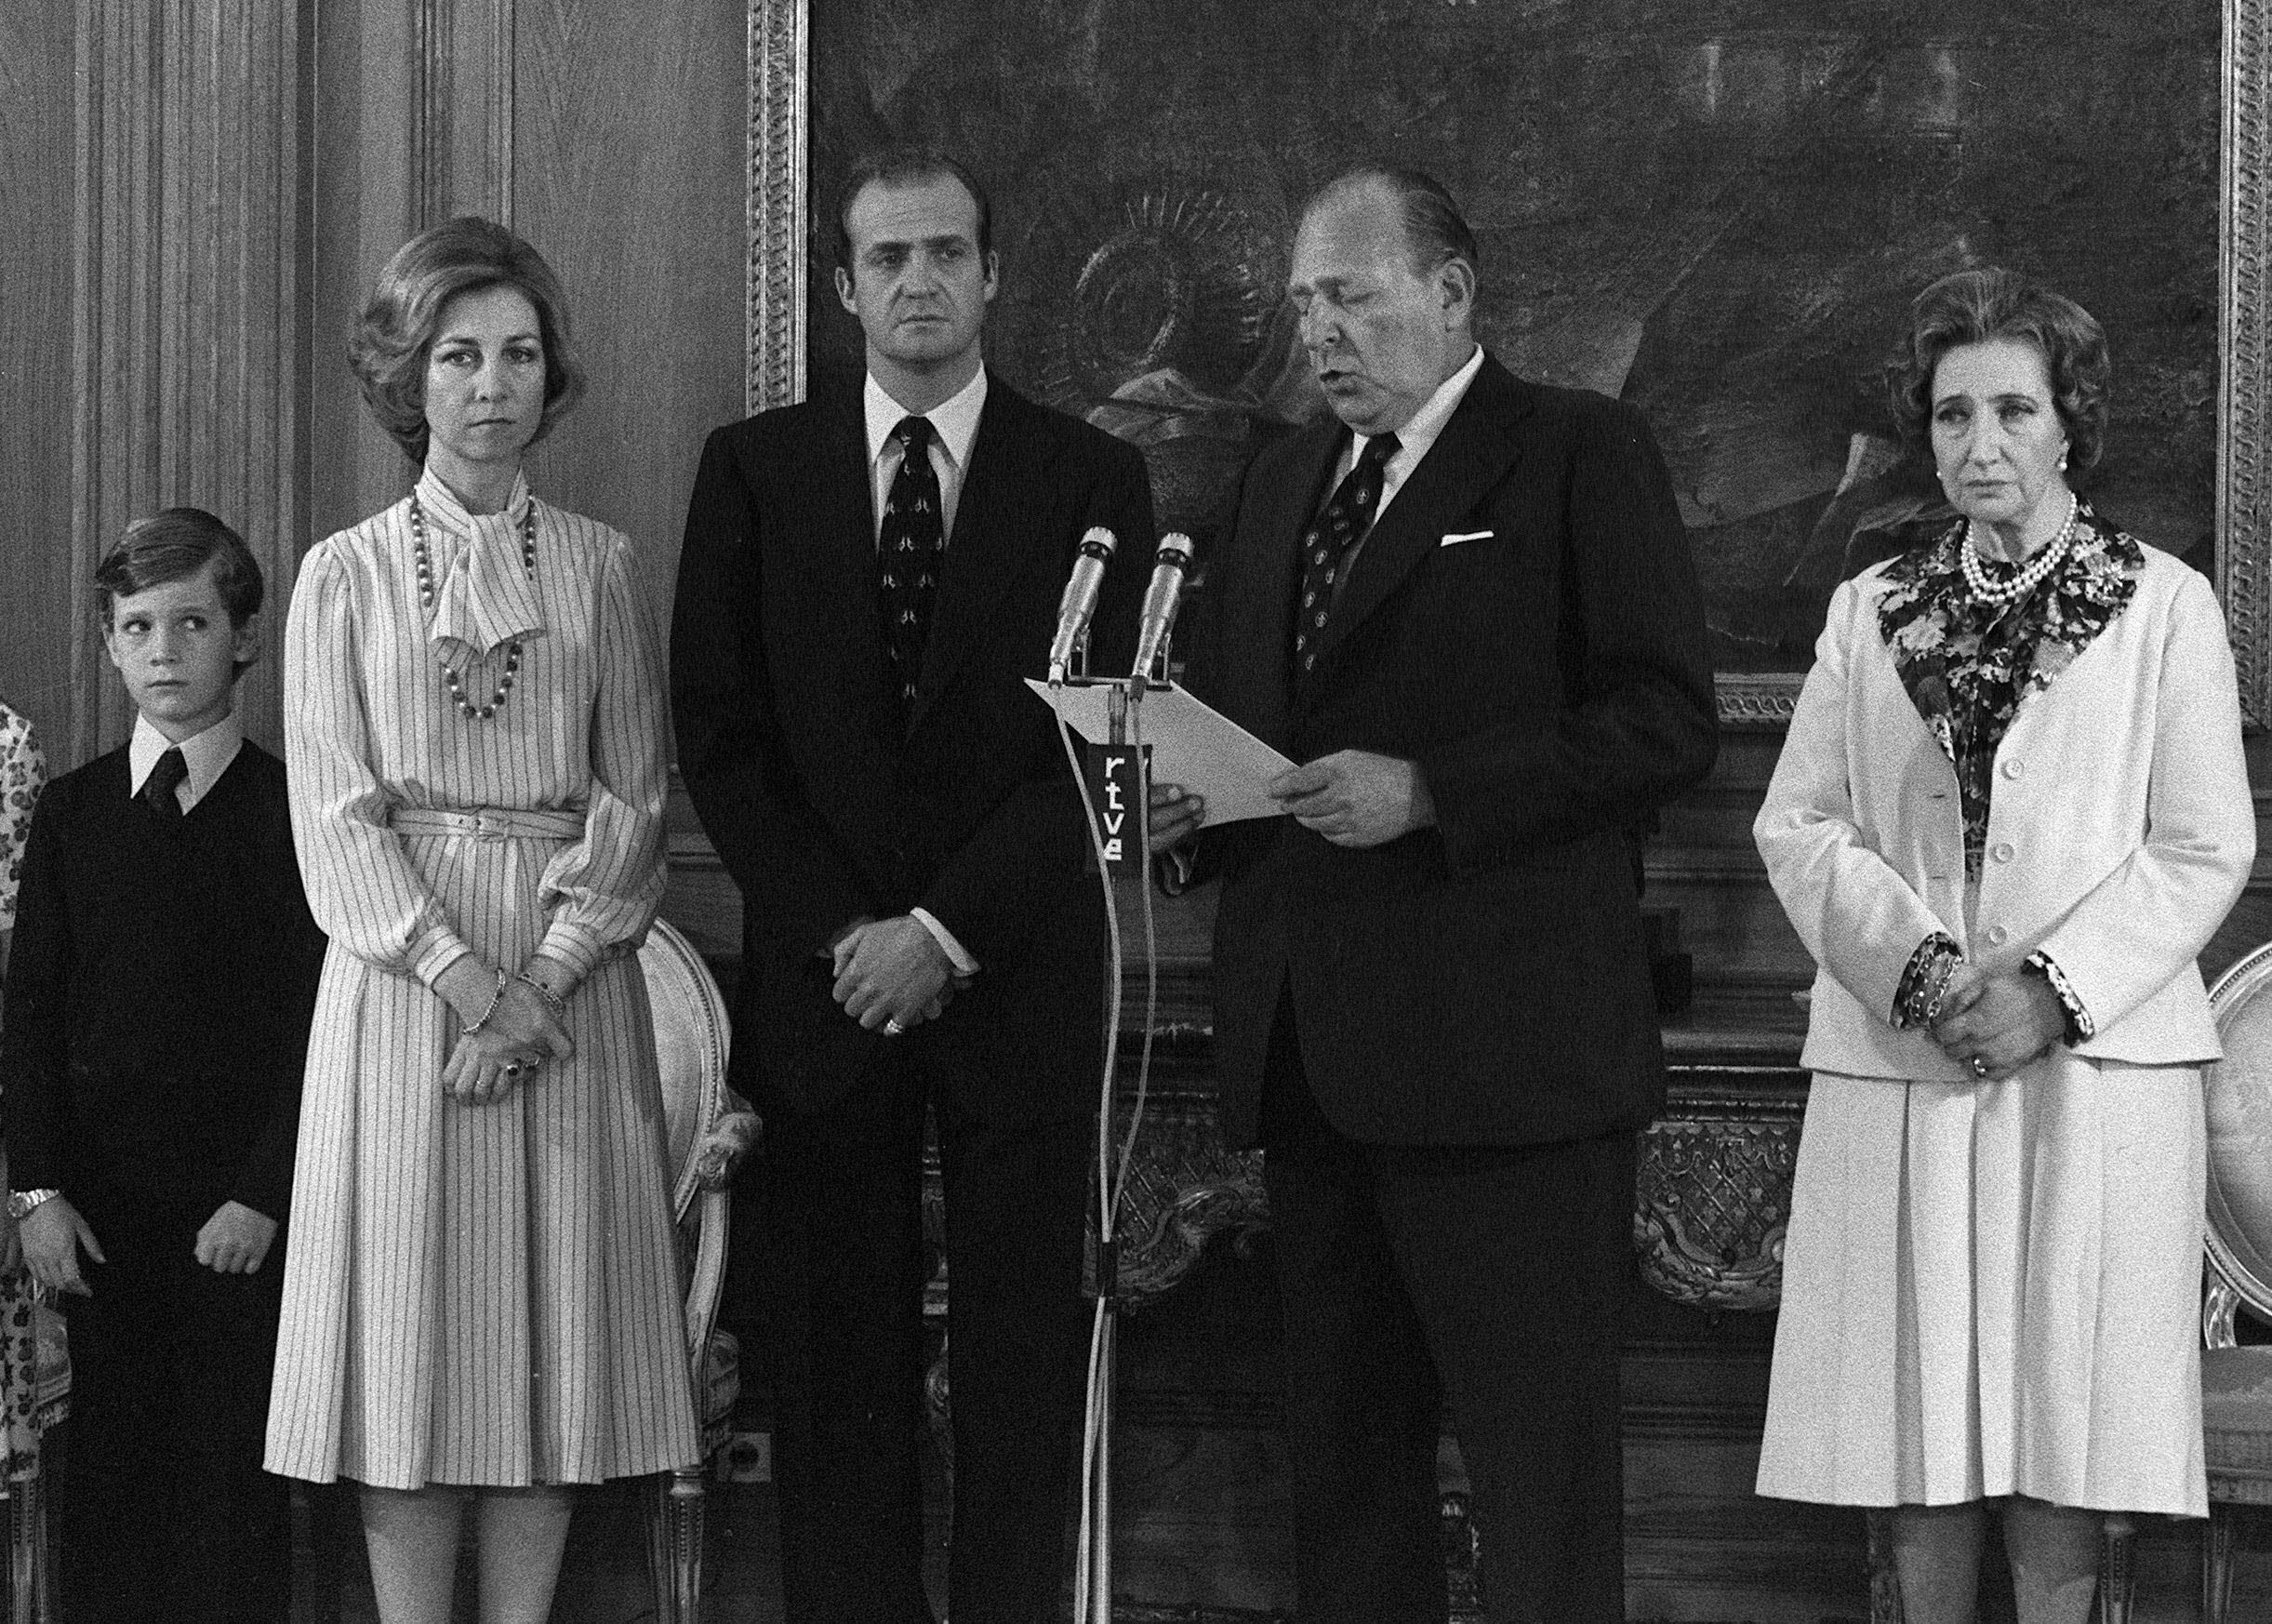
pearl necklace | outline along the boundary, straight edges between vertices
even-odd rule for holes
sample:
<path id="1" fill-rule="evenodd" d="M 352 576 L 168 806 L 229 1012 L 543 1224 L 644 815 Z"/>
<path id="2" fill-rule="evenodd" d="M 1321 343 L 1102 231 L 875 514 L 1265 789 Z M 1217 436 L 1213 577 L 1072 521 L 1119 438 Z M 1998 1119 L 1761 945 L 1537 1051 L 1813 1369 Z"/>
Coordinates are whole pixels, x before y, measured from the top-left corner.
<path id="1" fill-rule="evenodd" d="M 2023 600 L 2058 566 L 2079 531 L 2079 498 L 2070 495 L 2070 511 L 2058 532 L 2045 547 L 2010 579 L 2000 584 L 1991 580 L 1987 576 L 1978 549 L 1972 544 L 1972 526 L 1969 521 L 1960 550 L 1963 574 L 1972 594 L 1986 606 L 1999 606 Z"/>
<path id="2" fill-rule="evenodd" d="M 466 698 L 458 675 L 446 659 L 437 659 L 447 691 L 458 710 L 471 719 L 488 720 L 503 706 L 516 682 L 523 651 L 522 642 L 517 638 L 509 643 L 504 670 L 490 701 L 477 705 Z M 414 491 L 411 498 L 409 513 L 414 538 L 414 562 L 419 595 L 423 609 L 431 618 L 436 600 L 421 502 Z M 522 526 L 522 552 L 525 571 L 533 579 L 536 560 L 535 552 L 537 504 L 532 497 L 527 503 Z"/>

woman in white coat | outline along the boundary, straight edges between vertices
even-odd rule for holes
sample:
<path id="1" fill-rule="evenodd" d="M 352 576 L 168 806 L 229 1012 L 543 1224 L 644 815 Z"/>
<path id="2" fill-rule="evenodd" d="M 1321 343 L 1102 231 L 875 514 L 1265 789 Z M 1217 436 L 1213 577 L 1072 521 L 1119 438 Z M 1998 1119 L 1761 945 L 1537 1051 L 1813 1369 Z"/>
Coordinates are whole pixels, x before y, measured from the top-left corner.
<path id="1" fill-rule="evenodd" d="M 2107 353 L 2099 325 L 2073 302 L 2000 270 L 1948 276 L 1920 295 L 1893 374 L 1895 412 L 1930 451 L 1958 521 L 1935 539 L 1840 586 L 1754 832 L 1776 893 L 1818 965 L 1803 1062 L 1814 1073 L 1796 1173 L 1760 1492 L 1812 1501 L 1892 1509 L 1895 1560 L 1910 1624 L 1965 1624 L 1973 1616 L 1986 1517 L 2000 1511 L 2023 1624 L 2082 1621 L 2092 1600 L 2103 1512 L 2205 1513 L 2196 1319 L 2205 1158 L 2199 1066 L 2220 1054 L 2197 959 L 2248 876 L 2255 840 L 2231 658 L 2214 595 L 2199 574 L 2102 520 L 2068 484 L 2096 460 L 2106 421 Z"/>

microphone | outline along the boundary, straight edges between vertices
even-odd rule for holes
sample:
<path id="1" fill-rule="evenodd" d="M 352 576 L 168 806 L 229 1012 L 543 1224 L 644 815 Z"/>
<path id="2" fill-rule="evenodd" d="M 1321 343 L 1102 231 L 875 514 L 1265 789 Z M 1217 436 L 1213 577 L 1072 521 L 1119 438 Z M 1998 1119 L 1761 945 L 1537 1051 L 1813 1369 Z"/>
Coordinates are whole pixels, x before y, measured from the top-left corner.
<path id="1" fill-rule="evenodd" d="M 1118 543 L 1112 531 L 1101 526 L 1089 528 L 1083 536 L 1072 569 L 1061 598 L 1057 624 L 1048 655 L 1048 683 L 1054 686 L 1063 684 L 1075 646 L 1080 644 L 1092 620 L 1106 566 Z"/>
<path id="2" fill-rule="evenodd" d="M 1163 537 L 1157 550 L 1155 568 L 1142 606 L 1132 680 L 1143 683 L 1167 640 L 1179 607 L 1180 596 L 1191 561 L 1192 542 L 1188 535 L 1173 532 Z"/>

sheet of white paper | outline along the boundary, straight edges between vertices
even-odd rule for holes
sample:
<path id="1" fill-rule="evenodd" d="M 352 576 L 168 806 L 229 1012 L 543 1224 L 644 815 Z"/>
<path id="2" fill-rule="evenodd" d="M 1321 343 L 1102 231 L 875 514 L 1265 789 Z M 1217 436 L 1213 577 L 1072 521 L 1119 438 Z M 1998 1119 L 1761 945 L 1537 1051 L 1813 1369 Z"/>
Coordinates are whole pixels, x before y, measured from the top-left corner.
<path id="1" fill-rule="evenodd" d="M 1176 784 L 1203 797 L 1206 808 L 1204 825 L 1282 814 L 1280 805 L 1263 792 L 1263 784 L 1295 763 L 1172 683 L 1166 689 L 1150 688 L 1132 708 L 1131 738 L 1150 748 L 1153 781 Z M 1091 743 L 1105 743 L 1109 738 L 1108 686 L 1069 686 L 1057 691 L 1070 725 Z M 1044 682 L 1028 679 L 1028 685 L 1045 704 L 1052 701 L 1053 692 Z"/>

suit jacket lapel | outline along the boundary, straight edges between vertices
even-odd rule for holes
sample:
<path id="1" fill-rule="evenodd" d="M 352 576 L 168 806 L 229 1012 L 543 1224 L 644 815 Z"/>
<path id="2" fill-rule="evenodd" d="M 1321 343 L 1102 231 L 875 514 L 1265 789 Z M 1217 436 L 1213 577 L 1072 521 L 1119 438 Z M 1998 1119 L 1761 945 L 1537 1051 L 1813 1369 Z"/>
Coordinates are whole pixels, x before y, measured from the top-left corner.
<path id="1" fill-rule="evenodd" d="M 1508 426 L 1528 410 L 1528 399 L 1515 379 L 1488 356 L 1434 444 L 1402 485 L 1364 541 L 1318 645 L 1319 665 L 1313 681 L 1301 686 L 1313 693 L 1343 645 L 1416 566 L 1428 555 L 1453 524 L 1504 478 L 1516 455 Z"/>
<path id="2" fill-rule="evenodd" d="M 964 474 L 919 674 L 917 695 L 907 722 L 910 730 L 922 722 L 963 657 L 986 636 L 991 618 L 1007 597 L 1010 581 L 1030 562 L 1001 529 L 998 516 L 1012 510 L 1018 491 L 1035 487 L 1047 477 L 1047 465 L 1034 455 L 1039 437 L 1021 431 L 1035 408 L 990 369 L 986 400 Z"/>
<path id="3" fill-rule="evenodd" d="M 874 501 L 858 396 L 823 405 L 816 429 L 812 476 L 783 486 L 804 492 L 803 512 L 786 531 L 794 552 L 787 568 L 778 572 L 777 590 L 794 598 L 789 622 L 799 629 L 816 687 L 844 708 L 857 741 L 897 744 L 897 712 L 882 642 L 874 535 Z"/>
<path id="4" fill-rule="evenodd" d="M 1294 600 L 1299 588 L 1302 534 L 1317 512 L 1345 439 L 1342 425 L 1329 416 L 1303 429 L 1278 489 L 1252 492 L 1247 506 L 1263 517 L 1261 541 L 1241 557 L 1252 571 L 1251 579 L 1218 588 L 1210 580 L 1206 597 L 1219 601 L 1229 633 L 1216 640 L 1225 668 L 1221 691 L 1253 697 L 1256 709 L 1239 720 L 1258 737 L 1282 749 L 1288 743 L 1291 699 Z"/>

